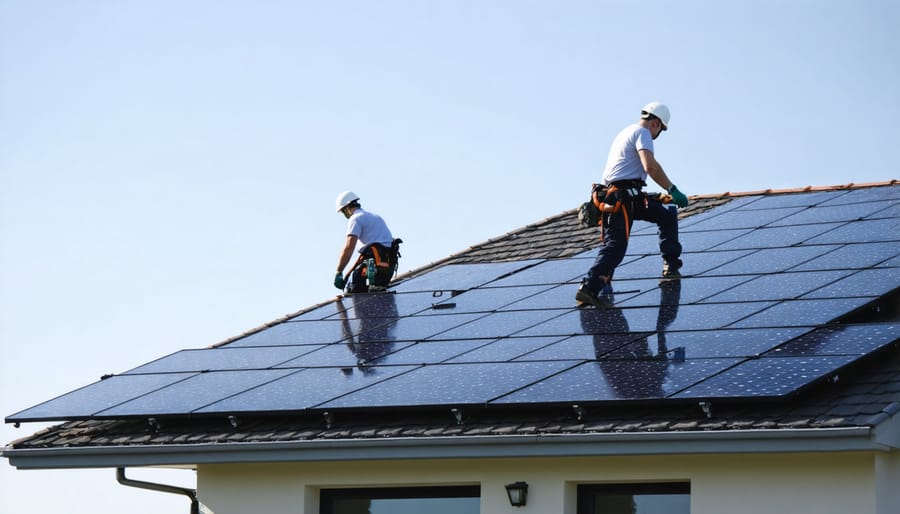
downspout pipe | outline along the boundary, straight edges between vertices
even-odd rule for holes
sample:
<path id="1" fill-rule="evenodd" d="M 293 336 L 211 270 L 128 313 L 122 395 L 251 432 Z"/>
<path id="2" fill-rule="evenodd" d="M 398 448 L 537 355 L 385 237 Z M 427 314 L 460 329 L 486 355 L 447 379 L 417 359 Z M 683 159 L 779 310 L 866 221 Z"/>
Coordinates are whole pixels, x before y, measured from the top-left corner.
<path id="1" fill-rule="evenodd" d="M 191 501 L 191 507 L 190 514 L 200 514 L 199 502 L 196 490 L 188 488 L 130 479 L 125 476 L 125 467 L 119 467 L 115 470 L 118 483 L 125 486 L 133 487 L 142 489 L 168 493 L 186 495 Z"/>

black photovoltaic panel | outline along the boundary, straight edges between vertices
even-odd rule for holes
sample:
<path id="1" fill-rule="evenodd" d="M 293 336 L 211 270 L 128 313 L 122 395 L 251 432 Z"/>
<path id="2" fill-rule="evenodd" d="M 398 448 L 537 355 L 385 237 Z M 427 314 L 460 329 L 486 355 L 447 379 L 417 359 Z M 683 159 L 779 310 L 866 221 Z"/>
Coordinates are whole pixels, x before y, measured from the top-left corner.
<path id="1" fill-rule="evenodd" d="M 493 401 L 494 404 L 549 403 L 582 403 L 621 400 L 656 399 L 666 398 L 687 387 L 736 364 L 738 359 L 697 359 L 676 364 L 666 360 L 647 359 L 643 360 L 613 360 L 583 363 L 577 367 L 559 375 L 553 376 Z"/>
<path id="2" fill-rule="evenodd" d="M 320 405 L 324 409 L 369 407 L 376 405 L 387 407 L 484 404 L 497 397 L 516 389 L 549 377 L 579 363 L 568 361 L 554 361 L 541 363 L 521 362 L 450 364 L 421 367 L 407 373 Z"/>
<path id="3" fill-rule="evenodd" d="M 891 241 L 900 241 L 900 225 L 896 219 L 881 219 L 863 220 L 851 223 L 847 223 L 839 227 L 821 234 L 805 242 L 805 244 L 817 245 L 824 244 L 845 244 L 849 241 L 860 243 Z"/>
<path id="4" fill-rule="evenodd" d="M 692 250 L 696 252 L 700 252 L 716 248 L 721 250 L 736 249 L 741 250 L 754 247 L 749 241 L 761 241 L 760 239 L 751 237 L 745 238 L 741 236 L 752 235 L 753 229 L 732 229 L 730 230 L 716 230 L 696 232 L 686 232 L 682 231 L 682 238 L 688 237 L 692 242 Z M 739 243 L 735 244 L 733 248 L 727 247 L 727 244 L 742 237 Z"/>
<path id="5" fill-rule="evenodd" d="M 801 244 L 829 231 L 839 228 L 844 223 L 830 223 L 832 224 L 770 226 L 751 231 L 746 234 L 724 242 L 711 248 L 715 251 L 757 249 L 780 249 Z"/>
<path id="6" fill-rule="evenodd" d="M 883 200 L 891 200 L 900 201 L 900 189 L 896 185 L 891 187 L 862 188 L 849 191 L 844 195 L 836 199 L 834 203 L 848 203 L 852 204 Z"/>
<path id="7" fill-rule="evenodd" d="M 143 395 L 196 375 L 192 373 L 168 373 L 164 374 L 134 375 L 113 376 L 35 406 L 9 417 L 8 421 L 38 421 L 86 418 L 110 408 Z"/>
<path id="8" fill-rule="evenodd" d="M 807 357 L 794 357 L 765 358 L 743 361 L 734 367 L 700 382 L 672 396 L 674 398 L 744 398 L 781 396 L 786 395 L 811 382 L 810 377 L 820 378 L 835 370 L 852 362 L 854 358 L 850 356 L 821 356 Z"/>
<path id="9" fill-rule="evenodd" d="M 793 207 L 791 208 L 777 208 L 761 210 L 748 211 L 744 211 L 737 209 L 708 219 L 697 223 L 690 224 L 691 231 L 757 228 L 763 227 L 778 220 L 784 219 L 805 209 L 801 207 Z"/>
<path id="10" fill-rule="evenodd" d="M 879 201 L 879 202 L 827 205 L 809 208 L 784 219 L 774 221 L 768 226 L 777 226 L 839 222 L 844 222 L 849 219 L 862 218 L 881 212 L 890 207 L 893 201 Z"/>
<path id="11" fill-rule="evenodd" d="M 533 360 L 524 357 L 540 349 L 559 341 L 560 337 L 550 337 L 527 337 L 521 338 L 513 337 L 489 341 L 476 349 L 459 355 L 446 362 L 454 363 L 502 362 L 520 360 Z M 578 357 L 568 358 L 564 356 L 556 356 L 555 360 L 567 360 L 578 359 Z M 553 360 L 555 359 L 537 359 L 541 360 Z"/>
<path id="12" fill-rule="evenodd" d="M 535 266 L 523 270 L 502 279 L 487 284 L 488 287 L 529 286 L 540 285 L 553 285 L 567 282 L 580 281 L 593 261 L 593 255 L 589 258 L 547 260 Z"/>
<path id="13" fill-rule="evenodd" d="M 692 226 L 726 214 L 758 201 L 760 197 L 755 197 L 749 196 L 745 197 L 734 198 L 727 202 L 712 209 L 699 213 L 693 215 L 680 221 L 679 224 L 680 230 L 687 229 Z M 644 230 L 655 232 L 655 226 L 650 225 Z"/>
<path id="14" fill-rule="evenodd" d="M 805 294 L 802 298 L 806 299 L 825 298 L 839 299 L 845 297 L 877 297 L 888 293 L 900 286 L 900 268 L 887 268 L 885 269 L 877 269 L 861 270 L 850 274 L 825 286 Z"/>
<path id="15" fill-rule="evenodd" d="M 392 293 L 352 296 L 324 304 L 216 348 L 180 351 L 10 416 L 8 422 L 109 417 L 296 412 L 319 409 L 611 402 L 615 401 L 765 398 L 785 396 L 840 372 L 846 366 L 900 341 L 900 325 L 887 323 L 839 324 L 837 320 L 896 290 L 900 282 L 900 187 L 883 187 L 857 190 L 742 197 L 682 221 L 683 281 L 660 286 L 657 279 L 662 266 L 655 225 L 636 222 L 630 250 L 616 272 L 610 309 L 575 309 L 573 297 L 577 285 L 593 261 L 596 248 L 571 258 L 442 266 L 395 285 Z"/>
<path id="16" fill-rule="evenodd" d="M 540 285 L 538 286 L 518 286 L 506 287 L 501 290 L 490 288 L 483 288 L 470 290 L 436 303 L 430 312 L 434 314 L 445 313 L 459 313 L 490 312 L 534 295 L 553 287 L 549 285 Z"/>
<path id="17" fill-rule="evenodd" d="M 870 267 L 900 255 L 900 244 L 896 241 L 891 242 L 850 244 L 838 246 L 834 250 L 791 269 L 791 271 L 805 271 L 847 269 L 858 269 Z"/>
<path id="18" fill-rule="evenodd" d="M 255 348 L 227 347 L 211 349 L 183 350 L 136 368 L 125 373 L 126 375 L 135 374 L 189 372 L 198 372 L 214 370 L 264 369 L 292 359 L 320 348 L 325 345 L 312 345 L 310 346 L 263 347 Z"/>
<path id="19" fill-rule="evenodd" d="M 499 278 L 505 275 L 540 262 L 536 259 L 519 261 L 496 263 L 460 264 L 443 266 L 423 275 L 406 280 L 392 287 L 397 292 L 446 290 L 463 290 L 482 285 Z"/>
<path id="20" fill-rule="evenodd" d="M 842 203 L 841 198 L 847 195 L 849 191 L 822 191 L 820 192 L 808 193 L 800 195 L 792 194 L 773 195 L 762 197 L 753 197 L 756 199 L 739 208 L 742 210 L 760 210 L 778 208 L 801 207 L 809 207 L 826 204 L 835 204 Z"/>
<path id="21" fill-rule="evenodd" d="M 279 379 L 297 370 L 241 370 L 211 372 L 198 374 L 184 380 L 138 397 L 105 410 L 96 412 L 95 416 L 114 417 L 125 417 L 145 414 L 151 412 L 160 415 L 190 413 L 209 404 L 260 385 Z"/>
<path id="22" fill-rule="evenodd" d="M 900 324 L 889 324 L 848 325 L 832 326 L 819 328 L 770 351 L 770 356 L 786 356 L 799 357 L 811 355 L 821 356 L 836 355 L 847 355 L 862 356 L 878 350 L 900 338 Z"/>
<path id="23" fill-rule="evenodd" d="M 375 366 L 377 367 L 311 368 L 297 371 L 282 378 L 247 390 L 239 394 L 223 397 L 220 401 L 212 403 L 195 411 L 195 413 L 284 412 L 300 411 L 317 407 L 322 403 L 353 391 L 368 388 L 390 378 L 410 371 L 416 368 L 411 366 Z"/>
<path id="24" fill-rule="evenodd" d="M 709 275 L 721 275 L 713 271 L 724 265 L 742 257 L 749 255 L 756 250 L 743 250 L 723 251 L 713 250 L 699 253 L 693 253 L 683 254 L 684 265 L 680 271 L 684 276 L 695 276 L 705 273 Z M 658 269 L 653 271 L 652 277 L 658 276 L 660 270 Z M 659 259 L 659 265 L 661 270 L 662 260 Z M 646 274 L 638 278 L 647 278 Z"/>
<path id="25" fill-rule="evenodd" d="M 803 247 L 771 248 L 758 250 L 706 272 L 704 274 L 727 275 L 769 274 L 785 271 L 826 253 L 835 248 L 828 246 L 801 246 Z"/>
<path id="26" fill-rule="evenodd" d="M 733 287 L 722 289 L 720 293 L 707 297 L 703 302 L 774 301 L 801 297 L 842 279 L 854 272 L 850 270 L 836 270 L 834 271 L 783 273 L 758 276 Z"/>
<path id="27" fill-rule="evenodd" d="M 690 278 L 690 287 L 680 287 L 676 284 L 671 284 L 671 287 L 660 287 L 657 279 L 637 280 L 616 282 L 614 289 L 618 290 L 637 291 L 639 294 L 623 296 L 618 293 L 614 294 L 616 305 L 624 308 L 637 307 L 650 307 L 676 303 L 686 305 L 697 303 L 705 299 L 756 278 L 752 276 L 700 276 Z"/>
<path id="28" fill-rule="evenodd" d="M 841 299 L 794 300 L 775 303 L 769 307 L 731 325 L 730 328 L 753 328 L 763 326 L 779 326 L 783 327 L 800 326 L 813 326 L 827 323 L 843 315 L 851 312 L 871 302 L 875 298 L 849 298 Z"/>

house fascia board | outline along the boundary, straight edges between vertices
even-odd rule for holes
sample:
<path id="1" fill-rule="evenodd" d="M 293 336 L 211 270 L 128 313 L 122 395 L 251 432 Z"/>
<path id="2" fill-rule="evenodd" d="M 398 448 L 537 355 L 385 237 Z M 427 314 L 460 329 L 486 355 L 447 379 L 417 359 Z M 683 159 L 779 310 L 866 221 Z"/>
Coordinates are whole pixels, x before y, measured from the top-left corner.
<path id="1" fill-rule="evenodd" d="M 900 414 L 900 401 L 890 405 L 877 415 L 870 420 L 871 424 L 875 427 L 873 431 L 873 440 L 881 444 L 895 448 L 900 447 Z"/>
<path id="2" fill-rule="evenodd" d="M 882 452 L 897 449 L 896 442 L 878 440 L 870 427 L 848 427 L 844 428 L 818 429 L 647 433 L 618 433 L 499 436 L 459 436 L 439 438 L 348 439 L 297 441 L 293 442 L 213 443 L 186 445 L 149 445 L 30 449 L 5 448 L 1 453 L 18 469 L 52 469 L 139 466 L 172 466 L 216 464 L 370 460 L 612 456 L 660 455 L 685 454 L 836 452 L 855 451 Z"/>

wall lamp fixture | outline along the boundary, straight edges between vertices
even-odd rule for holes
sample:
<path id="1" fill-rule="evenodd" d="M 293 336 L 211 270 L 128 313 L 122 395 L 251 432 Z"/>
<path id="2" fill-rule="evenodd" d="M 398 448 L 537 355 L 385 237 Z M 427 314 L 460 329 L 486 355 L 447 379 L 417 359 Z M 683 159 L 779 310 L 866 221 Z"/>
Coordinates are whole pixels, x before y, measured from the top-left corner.
<path id="1" fill-rule="evenodd" d="M 528 484 L 523 481 L 518 481 L 505 486 L 509 499 L 510 505 L 516 507 L 521 507 L 526 505 L 527 499 Z"/>

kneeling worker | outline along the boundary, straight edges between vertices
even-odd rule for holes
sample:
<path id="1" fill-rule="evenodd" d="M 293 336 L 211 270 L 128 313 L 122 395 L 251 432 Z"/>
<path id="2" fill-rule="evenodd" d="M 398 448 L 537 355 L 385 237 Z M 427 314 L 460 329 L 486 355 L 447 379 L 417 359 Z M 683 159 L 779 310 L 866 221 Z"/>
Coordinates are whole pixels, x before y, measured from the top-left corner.
<path id="1" fill-rule="evenodd" d="M 364 210 L 359 203 L 359 198 L 354 192 L 346 191 L 337 196 L 336 203 L 337 211 L 343 214 L 348 220 L 347 237 L 340 256 L 334 281 L 335 288 L 344 289 L 349 293 L 385 291 L 396 268 L 399 255 L 399 239 L 394 239 L 384 220 L 379 215 Z M 344 271 L 358 242 L 364 246 L 359 250 L 360 256 L 350 273 L 349 284 L 345 278 Z"/>

